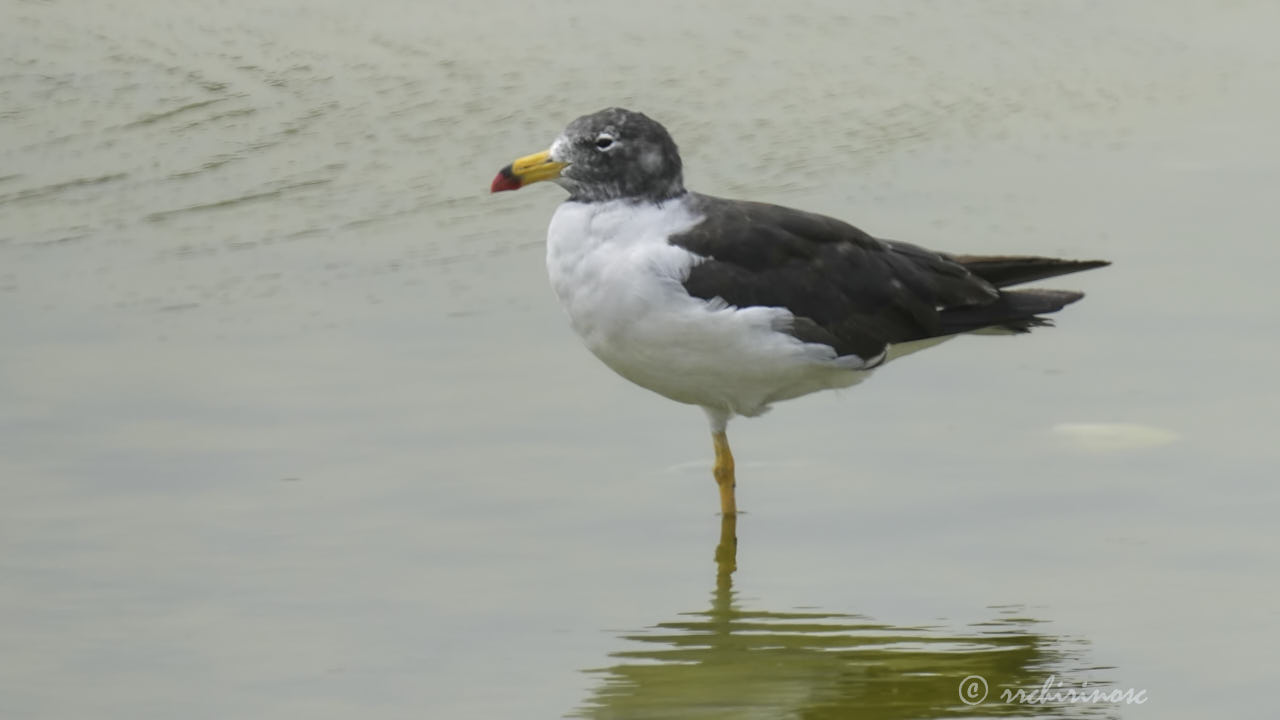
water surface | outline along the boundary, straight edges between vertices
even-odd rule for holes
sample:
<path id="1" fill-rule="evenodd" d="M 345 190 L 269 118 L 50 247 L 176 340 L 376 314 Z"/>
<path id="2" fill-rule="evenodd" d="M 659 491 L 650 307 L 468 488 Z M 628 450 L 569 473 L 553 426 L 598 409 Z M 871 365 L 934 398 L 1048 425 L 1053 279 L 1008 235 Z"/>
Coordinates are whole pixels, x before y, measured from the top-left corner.
<path id="1" fill-rule="evenodd" d="M 1277 657 L 1277 425 L 1274 201 L 1280 186 L 1274 2 L 925 4 L 749 3 L 706 9 L 673 2 L 451 5 L 415 2 L 162 3 L 10 2 L 0 7 L 0 630 L 0 714 L 7 718 L 838 717 L 912 718 L 962 716 L 1269 717 Z M 560 191 L 550 186 L 490 197 L 490 177 L 515 156 L 542 149 L 572 117 L 618 103 L 662 120 L 681 144 L 691 188 L 840 215 L 875 233 L 947 250 L 1111 258 L 1114 267 L 1054 282 L 1089 293 L 1049 330 L 1018 338 L 965 338 L 897 362 L 854 390 L 805 398 L 730 428 L 740 469 L 737 555 L 725 557 L 702 414 L 627 385 L 580 348 L 545 285 L 541 237 Z M 964 706 L 958 680 L 977 673 L 997 688 L 1033 686 L 1050 677 L 1148 691 L 1145 705 Z"/>

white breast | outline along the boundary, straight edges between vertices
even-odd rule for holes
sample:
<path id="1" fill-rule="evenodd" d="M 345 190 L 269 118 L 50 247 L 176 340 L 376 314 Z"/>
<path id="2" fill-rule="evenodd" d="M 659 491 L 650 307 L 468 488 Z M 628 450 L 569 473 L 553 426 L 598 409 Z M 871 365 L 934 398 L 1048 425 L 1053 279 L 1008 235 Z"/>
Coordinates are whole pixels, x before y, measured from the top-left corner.
<path id="1" fill-rule="evenodd" d="M 689 296 L 682 286 L 690 271 L 702 258 L 668 242 L 668 236 L 694 228 L 702 219 L 680 198 L 661 205 L 615 201 L 604 203 L 565 202 L 558 207 L 548 230 L 547 265 L 551 283 L 574 328 L 595 355 L 626 379 L 676 400 L 749 416 L 763 411 L 768 403 L 831 387 L 849 385 L 861 378 L 826 345 L 805 344 L 786 334 L 793 317 L 784 308 L 734 308 L 717 299 L 709 302 Z"/>

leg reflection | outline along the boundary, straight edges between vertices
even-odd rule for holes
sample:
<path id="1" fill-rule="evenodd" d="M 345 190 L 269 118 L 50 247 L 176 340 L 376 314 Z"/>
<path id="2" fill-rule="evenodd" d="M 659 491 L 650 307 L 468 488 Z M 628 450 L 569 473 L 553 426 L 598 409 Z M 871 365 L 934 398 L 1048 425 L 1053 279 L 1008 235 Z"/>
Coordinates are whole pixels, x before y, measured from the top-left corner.
<path id="1" fill-rule="evenodd" d="M 731 575 L 737 568 L 736 563 L 737 541 L 736 532 L 737 514 L 723 514 L 721 517 L 720 538 L 715 550 L 715 560 L 718 568 L 717 579 L 717 586 L 719 590 L 726 590 L 731 588 Z"/>
<path id="2" fill-rule="evenodd" d="M 747 597 L 739 604 L 732 578 L 737 568 L 736 514 L 723 514 L 715 552 L 716 576 L 709 609 L 692 610 L 655 622 L 646 618 L 643 630 L 624 632 L 607 668 L 595 668 L 601 681 L 573 717 L 615 720 L 664 717 L 857 718 L 864 720 L 905 720 L 959 716 L 967 710 L 959 694 L 962 680 L 977 674 L 989 683 L 994 698 L 1002 687 L 1036 688 L 1050 675 L 1081 678 L 1094 666 L 1078 653 L 1083 644 L 1077 639 L 1040 634 L 1042 620 L 1029 616 L 1022 608 L 1009 607 L 973 625 L 933 620 L 896 626 L 849 613 L 787 607 L 771 609 Z M 1037 704 L 1000 704 L 986 716 L 1042 718 L 1074 718 L 1079 707 L 1053 707 Z M 857 578 L 853 567 L 849 583 Z"/>

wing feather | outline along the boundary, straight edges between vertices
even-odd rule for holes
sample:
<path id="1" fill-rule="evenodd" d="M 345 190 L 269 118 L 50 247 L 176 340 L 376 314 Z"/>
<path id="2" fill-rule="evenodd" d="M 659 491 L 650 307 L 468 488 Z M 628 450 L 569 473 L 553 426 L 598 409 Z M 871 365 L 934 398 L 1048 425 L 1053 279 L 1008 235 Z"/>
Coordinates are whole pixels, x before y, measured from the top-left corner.
<path id="1" fill-rule="evenodd" d="M 878 239 L 853 226 L 833 218 L 774 205 L 729 200 L 699 195 L 691 199 L 706 219 L 688 232 L 673 236 L 670 241 L 706 259 L 695 266 L 684 284 L 690 294 L 704 299 L 719 298 L 732 305 L 786 307 L 797 319 L 793 333 L 805 341 L 829 344 L 840 354 L 871 358 L 883 352 L 888 344 L 939 336 L 951 328 L 942 316 L 948 309 L 981 307 L 995 302 L 1001 295 L 995 287 L 950 257 L 911 244 Z"/>

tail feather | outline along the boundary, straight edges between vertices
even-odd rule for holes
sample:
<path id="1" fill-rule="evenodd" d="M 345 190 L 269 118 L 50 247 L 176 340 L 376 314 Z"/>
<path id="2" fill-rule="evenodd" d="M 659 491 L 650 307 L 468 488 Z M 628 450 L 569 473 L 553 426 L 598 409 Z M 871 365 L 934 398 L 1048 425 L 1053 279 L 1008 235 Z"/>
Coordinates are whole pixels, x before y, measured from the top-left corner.
<path id="1" fill-rule="evenodd" d="M 1032 289 L 1004 291 L 994 302 L 985 305 L 949 308 L 941 312 L 939 317 L 943 331 L 947 334 L 969 332 L 986 328 L 999 328 L 1013 332 L 1027 332 L 1034 327 L 1052 325 L 1050 320 L 1039 316 L 1043 314 L 1052 313 L 1084 297 L 1084 293 L 1073 291 Z"/>
<path id="2" fill-rule="evenodd" d="M 1100 260 L 1070 260 L 1031 256 L 990 256 L 956 255 L 951 258 L 961 264 L 969 271 L 998 288 L 1025 283 L 1106 266 L 1111 263 Z"/>

